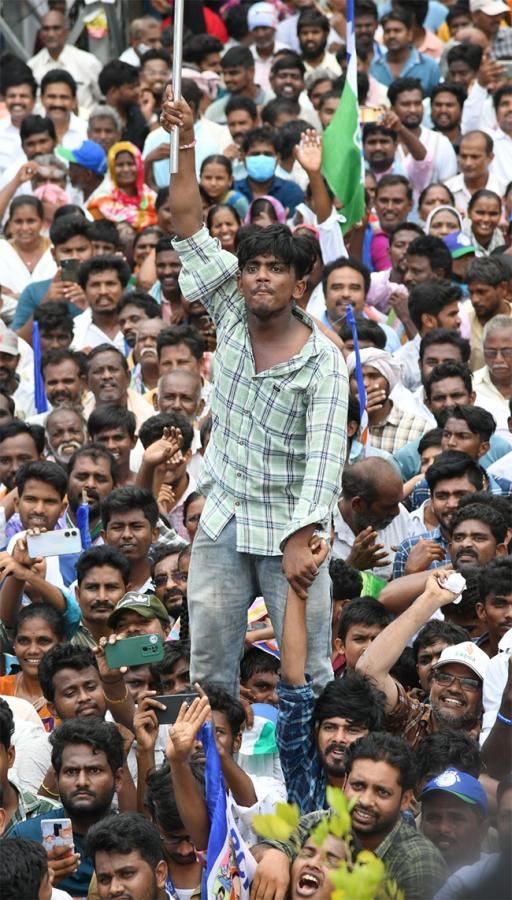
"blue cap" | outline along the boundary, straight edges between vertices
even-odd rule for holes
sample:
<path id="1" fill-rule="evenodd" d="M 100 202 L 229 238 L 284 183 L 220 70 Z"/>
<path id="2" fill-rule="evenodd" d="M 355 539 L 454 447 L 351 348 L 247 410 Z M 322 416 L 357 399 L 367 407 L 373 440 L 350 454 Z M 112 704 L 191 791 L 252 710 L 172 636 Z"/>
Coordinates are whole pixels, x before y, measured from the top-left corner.
<path id="1" fill-rule="evenodd" d="M 58 154 L 69 162 L 77 164 L 94 172 L 98 175 L 104 175 L 107 168 L 107 158 L 103 147 L 99 144 L 90 140 L 84 140 L 80 147 L 72 150 L 64 147 L 59 147 Z"/>
<path id="2" fill-rule="evenodd" d="M 420 795 L 419 799 L 424 799 L 425 796 L 435 791 L 441 791 L 449 793 L 469 804 L 479 806 L 486 815 L 488 811 L 488 805 L 486 793 L 479 781 L 469 774 L 460 771 L 454 768 L 449 768 L 427 783 Z"/>
<path id="3" fill-rule="evenodd" d="M 477 252 L 470 237 L 463 232 L 459 231 L 460 232 L 454 232 L 444 236 L 442 239 L 449 250 L 453 259 L 456 259 L 464 255 Z"/>

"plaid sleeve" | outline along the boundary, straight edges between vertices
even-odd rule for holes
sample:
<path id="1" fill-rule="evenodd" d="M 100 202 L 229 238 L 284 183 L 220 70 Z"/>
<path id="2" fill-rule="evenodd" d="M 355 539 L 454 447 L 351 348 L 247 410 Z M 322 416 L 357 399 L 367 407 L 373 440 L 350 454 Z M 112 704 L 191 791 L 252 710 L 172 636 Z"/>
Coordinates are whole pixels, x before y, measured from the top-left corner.
<path id="1" fill-rule="evenodd" d="M 276 738 L 282 768 L 290 801 L 301 803 L 297 795 L 308 795 L 310 780 L 313 775 L 312 762 L 318 759 L 316 744 L 311 727 L 311 721 L 315 700 L 309 676 L 307 676 L 307 683 L 303 685 L 287 685 L 281 682 L 278 686 L 279 707 L 276 730 Z"/>
<path id="2" fill-rule="evenodd" d="M 181 241 L 173 241 L 173 245 L 180 257 L 182 264 L 179 280 L 181 292 L 188 302 L 199 301 L 203 304 L 217 325 L 228 312 L 241 312 L 243 301 L 238 291 L 235 275 L 238 270 L 238 260 L 234 255 L 222 249 L 218 240 L 211 237 L 204 225 L 194 236 Z"/>
<path id="3" fill-rule="evenodd" d="M 395 555 L 393 566 L 393 572 L 392 576 L 393 580 L 402 577 L 405 573 L 405 568 L 410 550 L 412 545 L 410 539 L 405 539 L 400 545 Z"/>
<path id="4" fill-rule="evenodd" d="M 398 886 L 403 892 L 407 900 L 431 900 L 446 880 L 448 873 L 443 857 L 437 849 L 427 839 L 402 842 L 402 850 L 388 868 L 389 879 L 396 879 Z M 404 824 L 404 828 L 411 827 Z"/>
<path id="5" fill-rule="evenodd" d="M 281 539 L 281 550 L 290 535 L 308 525 L 323 521 L 328 518 L 339 498 L 346 446 L 346 427 L 348 400 L 348 379 L 345 365 L 335 348 L 329 348 L 332 363 L 324 374 L 320 371 L 308 401 L 306 413 L 306 465 L 300 498 L 294 510 L 292 519 L 286 527 Z"/>

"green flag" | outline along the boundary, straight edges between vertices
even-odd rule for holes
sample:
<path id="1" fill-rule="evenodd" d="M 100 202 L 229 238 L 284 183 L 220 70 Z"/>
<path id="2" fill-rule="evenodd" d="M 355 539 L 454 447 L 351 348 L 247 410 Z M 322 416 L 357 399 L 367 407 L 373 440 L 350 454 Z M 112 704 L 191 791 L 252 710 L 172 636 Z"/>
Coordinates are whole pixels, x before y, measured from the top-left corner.
<path id="1" fill-rule="evenodd" d="M 344 233 L 363 218 L 365 209 L 364 196 L 364 174 L 361 145 L 361 136 L 359 122 L 357 88 L 357 59 L 355 51 L 355 39 L 353 25 L 353 18 L 349 15 L 353 8 L 353 1 L 347 3 L 347 50 L 349 58 L 346 78 L 340 102 L 333 119 L 325 131 L 323 137 L 323 173 L 332 191 L 343 203 L 342 212 L 346 219 L 343 229 Z"/>

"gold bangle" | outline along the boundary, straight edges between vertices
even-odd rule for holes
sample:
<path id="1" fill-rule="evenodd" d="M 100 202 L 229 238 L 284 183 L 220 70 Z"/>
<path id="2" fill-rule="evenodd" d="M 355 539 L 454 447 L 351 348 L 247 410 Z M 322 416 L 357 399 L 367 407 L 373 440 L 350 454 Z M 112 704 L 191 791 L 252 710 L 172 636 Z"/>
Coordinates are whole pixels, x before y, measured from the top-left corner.
<path id="1" fill-rule="evenodd" d="M 106 701 L 111 704 L 119 704 L 125 702 L 128 697 L 128 689 L 126 685 L 125 686 L 125 695 L 120 699 L 112 699 L 108 697 L 104 690 L 103 689 L 103 694 Z"/>
<path id="2" fill-rule="evenodd" d="M 45 783 L 43 782 L 41 787 L 47 792 L 50 796 L 58 798 L 60 796 L 59 793 L 55 793 L 49 789 Z"/>

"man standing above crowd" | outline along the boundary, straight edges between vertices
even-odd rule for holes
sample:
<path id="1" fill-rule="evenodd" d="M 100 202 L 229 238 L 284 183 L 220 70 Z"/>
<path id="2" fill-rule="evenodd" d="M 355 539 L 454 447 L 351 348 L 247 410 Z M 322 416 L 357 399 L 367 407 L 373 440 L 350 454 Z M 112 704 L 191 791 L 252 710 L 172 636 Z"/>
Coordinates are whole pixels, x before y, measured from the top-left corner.
<path id="1" fill-rule="evenodd" d="M 327 519 L 338 496 L 344 452 L 347 387 L 343 363 L 334 347 L 319 334 L 309 318 L 293 305 L 305 289 L 304 276 L 313 264 L 307 245 L 277 227 L 260 236 L 241 243 L 237 259 L 218 249 L 202 227 L 202 211 L 195 178 L 193 144 L 193 116 L 185 101 L 174 101 L 168 89 L 162 116 L 165 129 L 180 125 L 180 169 L 171 186 L 171 209 L 181 241 L 176 244 L 182 260 L 181 286 L 185 297 L 205 302 L 217 324 L 220 368 L 216 375 L 213 430 L 204 464 L 212 485 L 193 548 L 189 592 L 192 645 L 192 679 L 218 676 L 218 655 L 227 661 L 221 676 L 232 692 L 236 691 L 238 664 L 232 647 L 240 646 L 245 632 L 247 609 L 255 576 L 263 593 L 277 634 L 280 639 L 288 582 L 307 603 L 307 617 L 312 622 L 309 670 L 319 691 L 329 676 L 329 661 L 323 654 L 328 643 L 327 568 L 318 568 L 308 545 L 317 524 Z M 214 609 L 217 622 L 221 603 L 226 627 L 221 630 L 207 624 Z M 236 571 L 236 596 L 229 596 L 226 571 Z M 235 409 L 253 409 L 251 420 L 233 415 Z M 295 452 L 290 456 L 283 442 L 289 429 Z M 222 567 L 218 580 L 213 574 L 216 564 Z M 222 595 L 216 595 L 215 583 L 222 584 Z M 289 391 L 295 380 L 298 390 Z"/>

